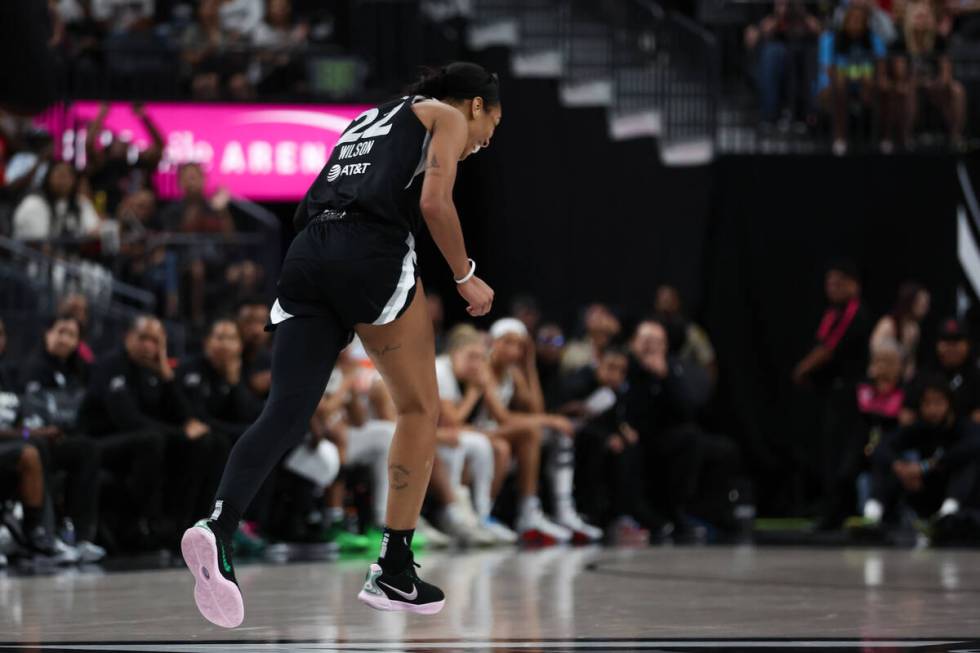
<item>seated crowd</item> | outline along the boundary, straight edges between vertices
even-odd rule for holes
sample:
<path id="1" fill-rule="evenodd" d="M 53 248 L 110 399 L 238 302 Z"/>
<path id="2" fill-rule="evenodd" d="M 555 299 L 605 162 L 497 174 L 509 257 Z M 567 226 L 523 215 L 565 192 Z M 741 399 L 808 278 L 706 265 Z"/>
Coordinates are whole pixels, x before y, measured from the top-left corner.
<path id="1" fill-rule="evenodd" d="M 845 261 L 832 264 L 826 273 L 826 310 L 817 328 L 814 347 L 797 365 L 792 375 L 797 384 L 813 386 L 820 398 L 821 439 L 824 444 L 821 487 L 824 500 L 818 527 L 835 530 L 845 523 L 849 528 L 880 530 L 918 529 L 940 544 L 975 540 L 980 518 L 980 373 L 967 322 L 951 317 L 940 321 L 935 343 L 922 346 L 922 328 L 930 309 L 930 295 L 924 287 L 911 283 L 901 285 L 895 307 L 873 326 L 861 295 L 860 275 L 854 265 Z"/>
<path id="2" fill-rule="evenodd" d="M 624 338 L 619 320 L 601 303 L 584 312 L 585 337 L 567 344 L 558 324 L 542 323 L 528 299 L 515 304 L 515 317 L 501 318 L 486 333 L 464 323 L 443 334 L 437 320 L 441 350 L 435 369 L 442 406 L 436 459 L 418 542 L 422 546 L 466 545 L 587 543 L 608 537 L 621 541 L 647 541 L 651 533 L 679 538 L 734 533 L 733 510 L 740 472 L 736 445 L 727 437 L 702 430 L 697 415 L 711 391 L 711 365 L 700 365 L 697 356 L 714 356 L 703 334 L 680 319 L 673 288 L 660 292 L 664 310 Z M 271 382 L 267 302 L 244 300 L 233 315 L 209 322 L 198 355 L 174 361 L 162 322 L 151 314 L 134 318 L 116 350 L 94 351 L 85 343 L 84 298 L 73 297 L 48 321 L 35 350 L 22 356 L 6 352 L 6 332 L 0 344 L 0 455 L 4 526 L 17 544 L 8 553 L 41 555 L 65 562 L 98 560 L 106 554 L 174 547 L 179 530 L 207 511 L 231 446 L 261 411 Z M 343 352 L 310 424 L 306 442 L 285 457 L 248 512 L 235 540 L 245 553 L 260 551 L 266 541 L 333 542 L 343 550 L 373 552 L 383 524 L 388 482 L 387 453 L 395 428 L 393 404 L 381 379 L 357 340 Z M 441 316 L 438 297 L 431 297 L 432 315 Z M 667 474 L 646 473 L 654 465 Z"/>
<path id="3" fill-rule="evenodd" d="M 142 150 L 104 127 L 109 105 L 105 103 L 86 129 L 84 168 L 54 157 L 50 134 L 38 130 L 28 120 L 0 113 L 0 233 L 58 259 L 97 265 L 121 282 L 149 291 L 153 297 L 152 312 L 163 319 L 182 320 L 198 330 L 204 329 L 208 312 L 233 310 L 236 302 L 263 289 L 266 277 L 259 248 L 247 241 L 262 227 L 234 212 L 232 198 L 225 188 L 209 188 L 204 166 L 193 162 L 179 166 L 176 173 L 176 197 L 163 203 L 153 179 L 164 153 L 164 137 L 140 104 L 131 105 L 134 116 L 141 121 L 152 138 L 151 144 Z"/>
<path id="4" fill-rule="evenodd" d="M 744 40 L 758 94 L 761 123 L 766 129 L 779 125 L 784 132 L 794 128 L 802 134 L 818 125 L 823 116 L 828 117 L 834 152 L 843 155 L 857 137 L 874 140 L 883 153 L 916 147 L 915 130 L 925 122 L 945 129 L 950 147 L 962 148 L 967 111 L 965 86 L 957 80 L 949 50 L 951 42 L 972 42 L 976 32 L 976 7 L 970 4 L 937 2 L 930 0 L 851 0 L 819 6 L 825 13 L 819 18 L 800 0 L 775 0 L 770 14 L 745 29 Z"/>

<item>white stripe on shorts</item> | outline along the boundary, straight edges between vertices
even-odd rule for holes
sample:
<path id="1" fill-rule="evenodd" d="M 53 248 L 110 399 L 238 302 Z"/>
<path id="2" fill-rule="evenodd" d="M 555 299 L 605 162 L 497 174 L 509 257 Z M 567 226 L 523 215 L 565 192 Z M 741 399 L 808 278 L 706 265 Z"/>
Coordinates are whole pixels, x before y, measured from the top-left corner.
<path id="1" fill-rule="evenodd" d="M 295 316 L 287 312 L 282 308 L 278 299 L 276 299 L 270 310 L 270 320 L 273 325 L 276 325 Z"/>
<path id="2" fill-rule="evenodd" d="M 414 247 L 415 242 L 414 237 L 410 232 L 406 241 L 408 251 L 403 259 L 400 276 L 394 292 L 379 316 L 372 324 L 377 325 L 384 325 L 394 321 L 405 306 L 410 292 L 416 282 L 415 275 L 416 255 Z"/>

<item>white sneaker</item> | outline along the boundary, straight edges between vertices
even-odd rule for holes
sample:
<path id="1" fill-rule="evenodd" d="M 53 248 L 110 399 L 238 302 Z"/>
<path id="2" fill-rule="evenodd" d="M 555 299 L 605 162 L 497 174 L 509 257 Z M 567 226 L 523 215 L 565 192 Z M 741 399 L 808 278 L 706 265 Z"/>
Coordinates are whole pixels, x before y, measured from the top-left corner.
<path id="1" fill-rule="evenodd" d="M 600 541 L 603 536 L 603 531 L 599 528 L 586 523 L 577 512 L 571 511 L 559 517 L 556 521 L 559 525 L 571 531 L 573 535 L 573 542 L 579 544 L 592 543 Z"/>
<path id="2" fill-rule="evenodd" d="M 870 499 L 865 504 L 863 511 L 863 516 L 866 520 L 875 524 L 880 523 L 883 517 L 883 507 L 881 503 L 874 499 Z"/>
<path id="3" fill-rule="evenodd" d="M 54 538 L 54 547 L 55 555 L 51 556 L 52 561 L 59 565 L 68 565 L 77 564 L 81 559 L 81 555 L 77 549 L 65 543 L 59 538 Z"/>
<path id="4" fill-rule="evenodd" d="M 572 539 L 573 535 L 571 531 L 547 519 L 540 508 L 534 508 L 519 517 L 516 525 L 521 541 L 527 544 L 546 546 L 569 543 Z"/>
<path id="5" fill-rule="evenodd" d="M 434 527 L 420 516 L 416 528 L 416 533 L 422 534 L 426 542 L 427 548 L 447 548 L 451 543 L 451 538 Z"/>
<path id="6" fill-rule="evenodd" d="M 19 550 L 19 546 L 7 526 L 0 525 L 0 554 L 14 554 Z"/>
<path id="7" fill-rule="evenodd" d="M 471 508 L 468 512 L 465 505 L 457 496 L 456 500 L 442 511 L 438 525 L 447 533 L 467 546 L 488 546 L 496 543 L 496 539 L 488 532 L 482 528 Z"/>
<path id="8" fill-rule="evenodd" d="M 513 544 L 517 542 L 519 538 L 518 534 L 494 518 L 490 517 L 482 522 L 483 529 L 491 534 L 499 544 Z"/>
<path id="9" fill-rule="evenodd" d="M 937 514 L 940 518 L 955 514 L 959 511 L 960 506 L 958 501 L 953 498 L 946 498 Z"/>
<path id="10" fill-rule="evenodd" d="M 0 568 L 4 568 L 8 566 L 8 560 L 5 554 L 0 553 Z"/>
<path id="11" fill-rule="evenodd" d="M 78 543 L 75 547 L 80 557 L 81 563 L 95 563 L 101 561 L 106 557 L 107 553 L 105 549 L 89 541 L 83 541 Z"/>

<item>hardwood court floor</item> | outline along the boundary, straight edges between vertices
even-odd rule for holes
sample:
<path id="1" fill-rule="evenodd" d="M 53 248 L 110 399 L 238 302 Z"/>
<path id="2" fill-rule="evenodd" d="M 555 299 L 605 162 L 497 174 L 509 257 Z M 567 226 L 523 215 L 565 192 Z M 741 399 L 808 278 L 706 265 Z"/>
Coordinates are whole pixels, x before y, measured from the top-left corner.
<path id="1" fill-rule="evenodd" d="M 375 612 L 355 601 L 367 565 L 364 561 L 241 566 L 238 573 L 246 599 L 246 620 L 241 628 L 230 631 L 210 626 L 199 617 L 191 600 L 192 577 L 183 569 L 110 573 L 77 569 L 52 576 L 24 576 L 0 571 L 0 651 L 99 651 L 248 652 L 378 650 L 395 651 L 522 651 L 744 649 L 830 648 L 836 650 L 964 650 L 980 648 L 980 551 L 709 547 L 698 548 L 506 550 L 422 555 L 422 575 L 445 588 L 448 603 L 442 614 L 432 617 Z"/>

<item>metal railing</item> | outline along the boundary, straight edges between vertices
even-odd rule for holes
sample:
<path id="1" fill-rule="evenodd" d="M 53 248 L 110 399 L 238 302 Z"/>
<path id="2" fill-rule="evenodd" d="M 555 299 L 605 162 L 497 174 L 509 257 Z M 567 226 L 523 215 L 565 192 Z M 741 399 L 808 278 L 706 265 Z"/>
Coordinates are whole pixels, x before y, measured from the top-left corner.
<path id="1" fill-rule="evenodd" d="M 516 22 L 519 35 L 518 51 L 525 55 L 553 51 L 560 54 L 562 79 L 571 83 L 607 82 L 611 84 L 611 110 L 618 115 L 647 111 L 657 112 L 662 125 L 662 138 L 666 141 L 715 140 L 720 88 L 720 48 L 712 34 L 684 16 L 665 10 L 652 0 L 481 0 L 477 5 L 476 20 L 484 23 L 507 20 Z"/>
<path id="2" fill-rule="evenodd" d="M 73 259 L 48 255 L 28 243 L 0 236 L 0 260 L 8 269 L 8 274 L 26 280 L 33 286 L 48 289 L 45 293 L 36 297 L 40 300 L 40 309 L 53 310 L 53 298 L 74 292 L 83 293 L 95 305 L 125 304 L 145 311 L 151 311 L 156 303 L 153 294 L 143 289 L 122 283 L 114 278 L 110 270 L 96 263 L 79 258 Z M 36 245 L 42 245 L 56 250 L 84 245 L 92 239 L 50 239 Z"/>
<path id="3" fill-rule="evenodd" d="M 85 338 L 96 351 L 106 351 L 121 345 L 123 335 L 130 322 L 139 315 L 153 312 L 155 297 L 149 291 L 119 282 L 107 268 L 92 262 L 48 255 L 27 244 L 0 236 L 0 302 L 9 337 L 8 352 L 13 359 L 30 353 L 39 345 L 45 319 L 57 311 L 59 301 L 68 294 L 76 293 L 84 295 L 88 301 L 89 321 Z M 186 330 L 183 324 L 164 320 L 171 352 L 181 356 L 186 350 Z M 69 246 L 65 241 L 58 241 L 62 247 Z"/>

